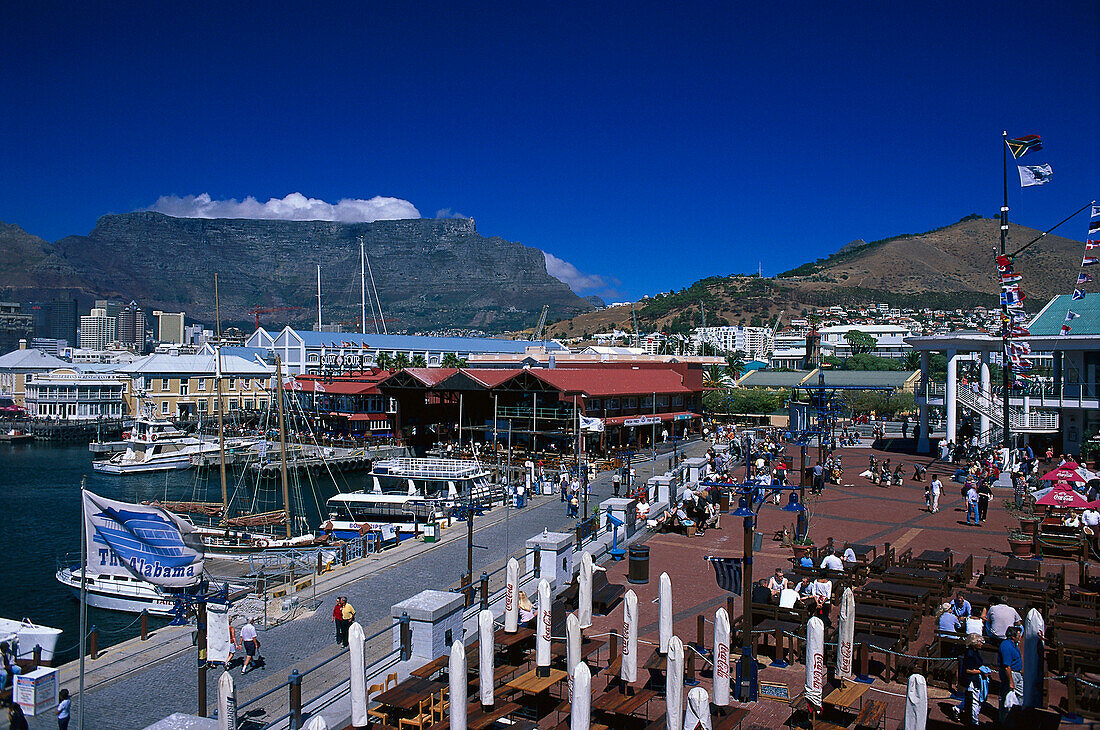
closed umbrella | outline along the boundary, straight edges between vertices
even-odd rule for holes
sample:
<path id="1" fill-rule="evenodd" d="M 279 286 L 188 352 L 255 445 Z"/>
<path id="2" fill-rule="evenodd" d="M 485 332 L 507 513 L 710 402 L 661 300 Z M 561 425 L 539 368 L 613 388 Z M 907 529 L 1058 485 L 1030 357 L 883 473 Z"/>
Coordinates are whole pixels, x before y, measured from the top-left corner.
<path id="1" fill-rule="evenodd" d="M 669 641 L 672 634 L 672 590 L 671 581 L 667 573 L 662 572 L 659 581 L 659 646 L 658 651 L 663 654 L 667 653 Z"/>
<path id="2" fill-rule="evenodd" d="M 592 626 L 592 600 L 593 562 L 591 554 L 583 551 L 581 558 L 581 563 L 579 575 L 578 617 L 581 628 L 588 628 Z"/>
<path id="3" fill-rule="evenodd" d="M 504 632 L 509 633 L 516 633 L 518 629 L 518 621 L 519 565 L 517 560 L 513 557 L 507 561 L 504 624 Z"/>
<path id="4" fill-rule="evenodd" d="M 626 592 L 624 600 L 623 645 L 622 649 L 621 678 L 624 683 L 632 683 L 637 681 L 638 621 L 638 606 L 637 597 L 634 591 L 631 589 Z"/>
<path id="5" fill-rule="evenodd" d="M 351 724 L 355 727 L 364 727 L 369 724 L 366 678 L 365 649 L 365 635 L 361 625 L 357 622 L 353 622 L 350 627 L 348 633 L 349 656 L 350 662 L 350 680 L 349 689 L 351 700 L 352 720 Z"/>
<path id="6" fill-rule="evenodd" d="M 479 678 L 480 700 L 483 707 L 491 707 L 494 703 L 494 619 L 492 611 L 486 609 L 479 612 L 478 617 L 479 651 Z"/>
<path id="7" fill-rule="evenodd" d="M 457 640 L 452 643 L 449 662 L 449 708 L 450 730 L 467 730 L 467 691 L 468 681 L 465 649 L 461 641 Z"/>
<path id="8" fill-rule="evenodd" d="M 573 671 L 580 661 L 581 645 L 582 640 L 580 622 L 575 614 L 569 613 L 566 618 L 567 649 L 566 666 L 567 675 L 570 685 L 570 693 L 572 694 Z"/>
<path id="9" fill-rule="evenodd" d="M 668 650 L 666 657 L 666 728 L 680 728 L 683 724 L 684 653 L 683 645 L 678 637 L 672 636 L 669 641 Z"/>
<path id="10" fill-rule="evenodd" d="M 576 665 L 571 676 L 574 689 L 570 707 L 570 730 L 589 730 L 590 726 L 591 702 L 591 674 L 589 669 L 583 661 Z"/>
<path id="11" fill-rule="evenodd" d="M 544 578 L 539 581 L 537 592 L 538 600 L 536 654 L 536 662 L 540 676 L 545 676 L 549 669 L 551 648 L 551 609 L 550 588 L 548 580 Z"/>
<path id="12" fill-rule="evenodd" d="M 322 715 L 317 715 L 310 718 L 304 726 L 303 730 L 328 730 L 328 726 Z"/>
<path id="13" fill-rule="evenodd" d="M 218 711 L 217 726 L 218 730 L 237 730 L 237 707 L 234 681 L 229 671 L 224 671 L 218 681 Z"/>
<path id="14" fill-rule="evenodd" d="M 1045 633 L 1045 621 L 1037 609 L 1032 608 L 1027 614 L 1024 621 L 1023 662 L 1023 697 L 1022 706 L 1027 707 L 1040 707 L 1043 703 L 1043 691 L 1045 668 L 1045 652 L 1044 641 L 1042 637 Z"/>
<path id="15" fill-rule="evenodd" d="M 697 686 L 688 691 L 687 708 L 683 725 L 683 730 L 712 730 L 709 696 L 705 689 Z"/>
<path id="16" fill-rule="evenodd" d="M 807 626 L 807 639 L 805 677 L 805 697 L 818 711 L 822 706 L 822 697 L 825 675 L 825 665 L 823 651 L 823 645 L 824 625 L 821 619 L 815 616 L 809 619 Z"/>
<path id="17" fill-rule="evenodd" d="M 837 677 L 842 680 L 849 680 L 854 678 L 853 669 L 854 636 L 855 628 L 855 604 L 853 590 L 847 586 L 843 591 L 840 604 L 838 638 L 837 665 Z"/>
<path id="18" fill-rule="evenodd" d="M 925 677 L 917 673 L 910 675 L 908 682 L 904 715 L 904 730 L 925 730 L 927 722 L 928 708 L 928 697 Z"/>
<path id="19" fill-rule="evenodd" d="M 722 606 L 715 612 L 713 657 L 714 665 L 713 680 L 714 701 L 716 705 L 724 707 L 730 705 L 730 664 L 729 660 L 730 644 L 730 624 L 727 610 Z"/>

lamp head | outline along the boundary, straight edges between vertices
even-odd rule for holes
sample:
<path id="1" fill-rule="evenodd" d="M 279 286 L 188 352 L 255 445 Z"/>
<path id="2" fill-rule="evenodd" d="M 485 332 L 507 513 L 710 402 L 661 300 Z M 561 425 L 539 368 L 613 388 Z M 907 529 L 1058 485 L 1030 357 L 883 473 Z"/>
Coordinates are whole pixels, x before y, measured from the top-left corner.
<path id="1" fill-rule="evenodd" d="M 792 491 L 789 495 L 788 503 L 781 508 L 783 511 L 792 512 L 804 512 L 804 506 L 800 503 L 798 494 Z"/>
<path id="2" fill-rule="evenodd" d="M 739 517 L 752 517 L 756 515 L 749 505 L 749 500 L 745 497 L 740 497 L 738 500 L 738 505 L 736 509 L 732 514 Z"/>

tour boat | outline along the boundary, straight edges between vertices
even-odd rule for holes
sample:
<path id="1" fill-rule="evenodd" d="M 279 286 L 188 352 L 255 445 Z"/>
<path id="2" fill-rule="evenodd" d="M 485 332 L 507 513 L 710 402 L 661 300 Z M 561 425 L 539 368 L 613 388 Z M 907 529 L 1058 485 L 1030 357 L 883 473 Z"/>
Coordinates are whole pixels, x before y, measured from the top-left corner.
<path id="1" fill-rule="evenodd" d="M 191 468 L 193 456 L 219 453 L 220 445 L 218 439 L 206 440 L 187 435 L 175 427 L 170 421 L 148 415 L 136 420 L 127 442 L 126 450 L 103 460 L 93 461 L 93 469 L 100 472 L 118 474 L 140 473 Z M 238 447 L 250 445 L 253 441 L 235 440 L 227 446 Z"/>
<path id="2" fill-rule="evenodd" d="M 86 583 L 87 605 L 98 608 L 133 613 L 140 613 L 144 610 L 156 615 L 172 615 L 176 602 L 174 597 L 167 593 L 162 592 L 152 584 L 133 576 L 100 574 L 89 568 Z M 71 566 L 63 566 L 56 572 L 56 579 L 71 590 L 79 601 L 81 589 L 81 569 L 78 564 Z"/>
<path id="3" fill-rule="evenodd" d="M 35 646 L 41 647 L 41 661 L 45 664 L 51 664 L 54 658 L 57 642 L 63 630 L 37 624 L 25 618 L 21 621 L 4 618 L 0 618 L 0 641 L 8 642 L 17 658 L 24 660 L 33 659 Z"/>

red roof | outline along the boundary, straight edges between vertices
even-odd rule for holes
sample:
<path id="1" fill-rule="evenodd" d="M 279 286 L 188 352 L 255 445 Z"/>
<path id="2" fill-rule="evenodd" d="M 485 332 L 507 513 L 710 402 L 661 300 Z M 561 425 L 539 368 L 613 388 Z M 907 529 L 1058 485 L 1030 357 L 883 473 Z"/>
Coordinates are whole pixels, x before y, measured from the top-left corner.
<path id="1" fill-rule="evenodd" d="M 331 382 L 323 382 L 319 376 L 297 376 L 294 381 L 284 385 L 284 390 L 339 395 L 356 395 L 379 394 L 377 383 L 390 376 L 389 372 L 383 371 L 372 374 L 365 374 L 348 379 L 335 380 Z"/>
<path id="2" fill-rule="evenodd" d="M 427 386 L 432 387 L 445 379 L 458 372 L 458 368 L 449 368 L 445 367 L 431 368 L 405 368 L 404 372 L 410 375 Z"/>
<path id="3" fill-rule="evenodd" d="M 684 386 L 682 375 L 672 370 L 646 369 L 587 369 L 579 370 L 557 369 L 533 369 L 527 372 L 565 393 L 578 393 L 593 397 L 609 397 L 629 395 L 664 394 L 681 394 L 694 392 L 689 388 Z"/>

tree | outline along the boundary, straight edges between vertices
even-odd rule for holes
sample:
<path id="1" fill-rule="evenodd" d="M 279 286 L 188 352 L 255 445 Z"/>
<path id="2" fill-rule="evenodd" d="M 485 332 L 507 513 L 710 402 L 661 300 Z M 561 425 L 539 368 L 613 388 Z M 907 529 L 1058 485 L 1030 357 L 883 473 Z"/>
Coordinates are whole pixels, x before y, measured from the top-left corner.
<path id="1" fill-rule="evenodd" d="M 850 330 L 844 336 L 854 355 L 873 352 L 877 344 L 876 337 L 858 330 Z"/>
<path id="2" fill-rule="evenodd" d="M 398 370 L 402 370 L 410 366 L 410 361 L 408 355 L 401 351 L 394 359 L 393 364 L 394 369 Z"/>
<path id="3" fill-rule="evenodd" d="M 724 388 L 704 393 L 703 401 L 704 407 L 708 413 L 758 415 L 773 413 L 783 407 L 791 395 L 788 390 L 771 390 L 759 388 Z"/>
<path id="4" fill-rule="evenodd" d="M 443 355 L 440 366 L 448 368 L 456 368 L 461 367 L 459 357 L 454 353 L 447 353 Z"/>
<path id="5" fill-rule="evenodd" d="M 727 377 L 725 371 L 719 365 L 709 365 L 704 369 L 703 376 L 703 385 L 707 388 L 717 388 L 724 385 Z"/>
<path id="6" fill-rule="evenodd" d="M 920 352 L 911 352 L 902 357 L 902 362 L 904 369 L 910 371 L 920 369 Z"/>
<path id="7" fill-rule="evenodd" d="M 375 359 L 376 367 L 387 370 L 393 370 L 393 358 L 388 352 L 380 352 Z"/>
<path id="8" fill-rule="evenodd" d="M 736 381 L 745 371 L 745 363 L 743 357 L 740 353 L 734 353 L 726 356 L 726 364 L 725 369 L 728 376 Z"/>
<path id="9" fill-rule="evenodd" d="M 424 355 L 418 354 L 412 357 L 411 362 L 411 367 L 422 368 L 427 367 L 427 363 Z"/>
<path id="10" fill-rule="evenodd" d="M 896 359 L 880 357 L 865 353 L 859 353 L 843 361 L 841 369 L 855 371 L 894 371 L 900 369 L 900 363 Z"/>

